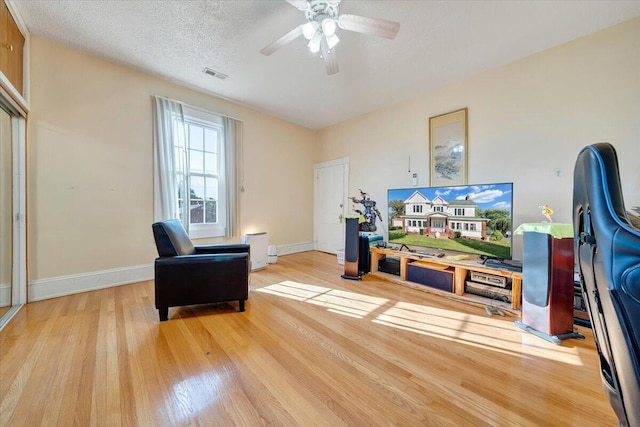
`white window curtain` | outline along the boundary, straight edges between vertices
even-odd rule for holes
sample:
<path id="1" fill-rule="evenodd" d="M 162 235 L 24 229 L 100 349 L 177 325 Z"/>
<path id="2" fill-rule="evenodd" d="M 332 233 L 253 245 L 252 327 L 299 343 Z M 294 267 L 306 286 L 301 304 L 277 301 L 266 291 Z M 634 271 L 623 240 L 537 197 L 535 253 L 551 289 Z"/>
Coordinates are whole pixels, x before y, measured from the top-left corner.
<path id="1" fill-rule="evenodd" d="M 239 229 L 239 195 L 242 183 L 242 162 L 243 122 L 227 117 L 225 117 L 224 125 L 225 131 L 225 192 L 227 197 L 226 210 L 227 225 L 225 231 L 225 236 L 230 237 L 234 236 L 237 229 Z"/>
<path id="2" fill-rule="evenodd" d="M 154 220 L 158 221 L 177 218 L 182 218 L 183 224 L 188 233 L 188 204 L 185 200 L 180 207 L 179 194 L 188 199 L 187 181 L 183 179 L 188 168 L 186 150 L 186 137 L 182 104 L 165 98 L 152 96 L 154 115 L 153 119 L 154 153 Z M 180 212 L 181 208 L 186 212 Z"/>

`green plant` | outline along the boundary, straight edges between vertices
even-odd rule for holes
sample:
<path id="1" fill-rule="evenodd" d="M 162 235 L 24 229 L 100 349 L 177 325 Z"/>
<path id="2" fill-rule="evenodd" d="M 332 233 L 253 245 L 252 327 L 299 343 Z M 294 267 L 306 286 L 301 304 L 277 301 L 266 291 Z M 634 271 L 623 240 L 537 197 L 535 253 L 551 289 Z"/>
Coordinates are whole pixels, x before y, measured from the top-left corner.
<path id="1" fill-rule="evenodd" d="M 507 232 L 511 231 L 511 226 L 510 215 L 509 211 L 504 209 L 488 209 L 482 213 L 482 216 L 489 219 L 487 226 L 488 228 L 500 231 L 503 236 Z"/>
<path id="2" fill-rule="evenodd" d="M 393 200 L 389 202 L 389 207 L 391 210 L 390 219 L 396 218 L 401 216 L 405 214 L 405 205 L 403 201 L 401 200 Z"/>

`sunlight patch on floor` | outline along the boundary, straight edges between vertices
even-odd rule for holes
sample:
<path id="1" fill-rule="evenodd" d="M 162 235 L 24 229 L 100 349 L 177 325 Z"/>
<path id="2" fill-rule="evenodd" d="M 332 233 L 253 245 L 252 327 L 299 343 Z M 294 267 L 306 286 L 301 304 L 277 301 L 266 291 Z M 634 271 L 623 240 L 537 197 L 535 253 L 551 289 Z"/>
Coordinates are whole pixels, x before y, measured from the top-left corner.
<path id="1" fill-rule="evenodd" d="M 362 318 L 388 302 L 389 300 L 341 290 L 290 281 L 286 281 L 257 289 L 254 291 L 268 293 L 279 296 L 306 302 L 327 308 L 330 312 L 357 318 Z"/>
<path id="2" fill-rule="evenodd" d="M 423 305 L 399 301 L 371 320 L 375 324 L 445 340 L 525 358 L 530 357 L 543 358 L 569 364 L 581 366 L 582 362 L 577 348 L 553 344 L 523 331 L 512 323 L 498 317 L 481 316 Z M 393 302 L 387 299 L 336 289 L 291 281 L 285 281 L 257 289 L 255 291 L 274 295 L 325 307 L 330 312 L 359 319 L 363 319 L 375 311 Z"/>
<path id="3" fill-rule="evenodd" d="M 265 293 L 268 293 L 287 298 L 301 301 L 305 301 L 316 296 L 331 290 L 331 288 L 317 286 L 305 284 L 301 284 L 291 281 L 283 281 L 283 282 L 256 289 L 253 291 Z"/>
<path id="4" fill-rule="evenodd" d="M 459 343 L 512 355 L 540 357 L 574 365 L 582 365 L 577 349 L 555 345 L 538 338 L 539 342 L 530 341 L 516 325 L 496 318 L 474 315 L 421 305 L 402 302 L 398 302 L 391 308 L 376 317 L 372 322 L 379 324 Z"/>

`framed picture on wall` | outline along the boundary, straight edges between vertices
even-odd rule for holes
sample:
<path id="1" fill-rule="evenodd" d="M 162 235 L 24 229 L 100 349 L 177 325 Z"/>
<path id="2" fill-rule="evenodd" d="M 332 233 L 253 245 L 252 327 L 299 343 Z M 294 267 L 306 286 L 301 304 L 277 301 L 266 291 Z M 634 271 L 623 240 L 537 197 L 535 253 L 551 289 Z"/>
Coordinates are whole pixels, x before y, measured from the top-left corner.
<path id="1" fill-rule="evenodd" d="M 467 154 L 468 149 L 467 132 L 467 120 L 468 108 L 462 109 L 432 117 L 429 120 L 430 186 L 462 185 L 467 183 Z"/>

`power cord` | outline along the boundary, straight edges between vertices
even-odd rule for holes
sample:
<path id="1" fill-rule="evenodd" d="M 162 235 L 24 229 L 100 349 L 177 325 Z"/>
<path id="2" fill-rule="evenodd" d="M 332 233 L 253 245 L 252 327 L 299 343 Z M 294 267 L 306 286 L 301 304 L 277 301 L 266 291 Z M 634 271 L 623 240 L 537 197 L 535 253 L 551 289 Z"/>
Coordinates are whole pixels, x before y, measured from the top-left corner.
<path id="1" fill-rule="evenodd" d="M 505 313 L 499 308 L 496 306 L 492 304 L 487 304 L 485 307 L 485 311 L 488 316 L 492 317 L 494 313 L 502 317 L 505 317 Z M 492 298 L 492 302 L 498 300 L 498 299 L 502 301 L 503 302 L 508 302 L 508 298 L 502 295 L 497 295 Z"/>

